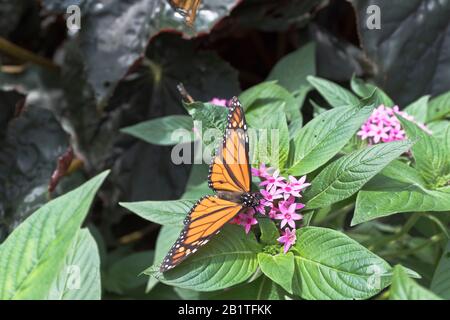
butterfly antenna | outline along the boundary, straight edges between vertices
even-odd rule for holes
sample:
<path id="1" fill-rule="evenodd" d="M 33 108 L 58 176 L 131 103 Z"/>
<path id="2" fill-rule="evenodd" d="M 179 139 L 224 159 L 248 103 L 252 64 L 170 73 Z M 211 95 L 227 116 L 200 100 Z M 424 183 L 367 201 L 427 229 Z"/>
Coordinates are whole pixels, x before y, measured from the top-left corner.
<path id="1" fill-rule="evenodd" d="M 187 103 L 193 103 L 194 101 L 194 100 L 190 94 L 187 91 L 182 83 L 179 83 L 177 86 L 177 88 L 179 92 L 182 97 L 183 100 Z"/>

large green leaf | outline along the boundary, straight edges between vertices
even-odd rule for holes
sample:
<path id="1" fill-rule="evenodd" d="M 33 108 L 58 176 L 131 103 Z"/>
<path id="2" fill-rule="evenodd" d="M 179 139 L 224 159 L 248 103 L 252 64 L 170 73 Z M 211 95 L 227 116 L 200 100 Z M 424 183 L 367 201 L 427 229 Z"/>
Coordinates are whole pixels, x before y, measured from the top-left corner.
<path id="1" fill-rule="evenodd" d="M 446 92 L 432 99 L 429 103 L 427 117 L 427 122 L 428 122 L 444 118 L 450 114 L 450 92 Z"/>
<path id="2" fill-rule="evenodd" d="M 422 97 L 410 104 L 406 107 L 404 109 L 405 112 L 414 117 L 415 120 L 421 122 L 421 123 L 425 123 L 427 119 L 427 111 L 428 107 L 429 95 L 427 95 Z"/>
<path id="3" fill-rule="evenodd" d="M 294 256 L 290 251 L 286 254 L 282 254 L 272 255 L 265 253 L 259 253 L 258 256 L 259 268 L 260 266 L 262 272 L 269 278 L 286 290 L 287 292 L 292 293 L 292 283 L 294 275 L 295 264 L 294 260 Z"/>
<path id="4" fill-rule="evenodd" d="M 125 293 L 129 290 L 135 289 L 145 285 L 148 280 L 146 276 L 141 274 L 144 269 L 151 263 L 153 262 L 153 251 L 144 251 L 130 254 L 115 261 L 106 269 L 103 275 L 105 289 L 110 292 L 121 294 Z"/>
<path id="5" fill-rule="evenodd" d="M 439 143 L 439 141 L 427 133 L 412 122 L 407 120 L 398 114 L 397 116 L 406 132 L 409 139 L 414 140 L 418 140 L 411 149 L 415 160 L 415 166 L 429 184 L 435 184 L 444 173 L 446 162 L 445 152 Z"/>
<path id="6" fill-rule="evenodd" d="M 188 258 L 175 268 L 162 274 L 161 274 L 152 267 L 144 273 L 157 277 L 163 283 L 189 289 L 200 291 L 213 291 L 229 287 L 247 280 L 257 270 L 257 254 L 261 249 L 252 233 L 246 235 L 240 226 L 227 225 L 223 229 L 220 234 L 212 238 L 212 240 L 195 254 Z"/>
<path id="7" fill-rule="evenodd" d="M 299 90 L 301 86 L 309 86 L 306 77 L 310 75 L 315 75 L 315 44 L 311 42 L 305 45 L 293 52 L 287 55 L 277 62 L 277 63 L 272 69 L 267 79 L 268 81 L 273 80 L 277 80 L 279 84 L 291 92 Z"/>
<path id="8" fill-rule="evenodd" d="M 90 233 L 88 229 L 80 229 L 71 247 L 66 256 L 64 265 L 53 283 L 48 296 L 49 300 L 97 300 L 101 299 L 101 288 L 100 265 L 100 260 L 98 248 L 94 238 Z"/>
<path id="9" fill-rule="evenodd" d="M 335 161 L 329 165 L 317 175 L 311 183 L 311 187 L 307 189 L 304 198 L 308 209 L 323 207 L 342 200 L 348 198 L 356 192 L 373 177 L 392 161 L 410 148 L 412 144 L 410 141 L 398 141 L 371 146 L 361 150 L 355 151 Z"/>
<path id="10" fill-rule="evenodd" d="M 433 190 L 427 188 L 423 179 L 417 171 L 405 164 L 399 161 L 395 161 L 369 182 L 358 194 L 356 204 L 355 213 L 351 223 L 352 225 L 378 218 L 401 212 L 442 211 L 446 211 L 450 210 L 450 187 L 446 187 Z"/>
<path id="11" fill-rule="evenodd" d="M 187 137 L 189 142 L 193 137 L 193 122 L 191 117 L 182 115 L 172 115 L 147 121 L 128 127 L 122 129 L 121 131 L 143 140 L 149 143 L 160 145 L 172 145 L 178 143 L 179 141 L 174 134 L 178 133 L 183 135 L 183 143 Z"/>
<path id="12" fill-rule="evenodd" d="M 450 240 L 446 246 L 444 251 L 436 268 L 433 276 L 430 289 L 435 293 L 445 299 L 450 299 Z"/>
<path id="13" fill-rule="evenodd" d="M 325 228 L 311 227 L 305 227 L 297 231 L 297 240 L 293 252 L 295 256 L 296 273 L 298 273 L 298 288 L 293 292 L 305 299 L 365 299 L 373 296 L 389 285 L 391 270 L 389 264 L 352 239 L 340 232 Z"/>
<path id="14" fill-rule="evenodd" d="M 183 221 L 190 210 L 197 200 L 174 200 L 170 201 L 147 201 L 124 203 L 119 204 L 124 207 L 145 219 L 162 225 L 183 225 Z"/>
<path id="15" fill-rule="evenodd" d="M 87 214 L 95 194 L 109 172 L 104 172 L 84 184 L 78 188 L 46 204 L 28 218 L 10 235 L 0 247 L 0 268 L 2 272 L 0 276 L 0 299 L 46 299 L 50 289 L 65 262 L 66 255 L 70 250 L 80 226 Z"/>
<path id="16" fill-rule="evenodd" d="M 327 162 L 337 153 L 342 149 L 369 116 L 373 109 L 374 105 L 361 108 L 347 107 L 336 108 L 320 114 L 294 135 L 293 142 L 295 147 L 291 162 L 292 164 L 288 171 L 291 175 L 302 175 L 311 172 Z"/>
<path id="17" fill-rule="evenodd" d="M 250 140 L 250 156 L 251 162 L 254 166 L 262 163 L 269 164 L 274 167 L 283 168 L 288 160 L 289 152 L 289 133 L 285 113 L 281 110 L 274 110 L 269 114 L 257 119 L 252 119 L 249 123 L 253 128 L 257 128 L 259 129 L 254 131 L 255 135 L 249 134 Z"/>
<path id="18" fill-rule="evenodd" d="M 174 225 L 164 225 L 160 230 L 156 242 L 154 255 L 153 266 L 159 267 L 163 260 L 166 255 L 169 251 L 172 246 L 176 241 L 182 229 L 182 226 Z M 147 292 L 153 289 L 154 287 L 159 281 L 156 277 L 149 277 L 146 290 Z"/>
<path id="19" fill-rule="evenodd" d="M 287 118 L 289 121 L 299 116 L 299 109 L 300 107 L 297 101 L 291 93 L 273 81 L 268 82 L 263 82 L 246 90 L 239 95 L 239 98 L 242 104 L 246 114 L 246 119 L 250 124 L 254 120 L 255 124 L 261 118 L 271 114 L 275 110 L 283 110 L 286 114 Z"/>
<path id="20" fill-rule="evenodd" d="M 359 99 L 353 93 L 346 89 L 330 81 L 317 77 L 312 76 L 308 76 L 307 79 L 311 84 L 323 97 L 332 107 L 351 106 L 355 106 L 359 104 Z"/>
<path id="21" fill-rule="evenodd" d="M 390 300 L 440 300 L 440 298 L 430 291 L 416 283 L 414 280 L 409 277 L 407 272 L 401 265 L 396 265 L 393 272 L 392 284 L 389 292 L 389 296 Z"/>
<path id="22" fill-rule="evenodd" d="M 217 294 L 210 294 L 208 292 L 206 296 L 205 293 L 200 294 L 200 298 L 204 299 L 219 300 L 283 300 L 287 297 L 287 293 L 279 286 L 269 278 L 264 275 L 261 275 L 254 281 L 225 290 L 224 290 Z"/>

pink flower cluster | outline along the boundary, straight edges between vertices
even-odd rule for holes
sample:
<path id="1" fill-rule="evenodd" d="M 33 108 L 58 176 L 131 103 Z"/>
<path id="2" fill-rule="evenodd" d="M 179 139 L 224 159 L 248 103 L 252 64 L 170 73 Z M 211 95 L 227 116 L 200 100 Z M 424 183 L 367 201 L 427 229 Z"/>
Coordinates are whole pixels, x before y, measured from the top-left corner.
<path id="1" fill-rule="evenodd" d="M 423 124 L 416 121 L 413 116 L 410 115 L 403 111 L 400 111 L 398 105 L 391 108 L 381 105 L 374 110 L 372 114 L 357 133 L 358 136 L 363 140 L 367 139 L 370 145 L 382 142 L 388 142 L 406 139 L 405 131 L 401 128 L 401 124 L 396 115 L 397 114 L 417 124 L 422 129 L 431 135 L 431 131 Z"/>
<path id="2" fill-rule="evenodd" d="M 259 207 L 248 209 L 245 213 L 241 213 L 233 219 L 232 223 L 243 225 L 247 234 L 253 225 L 257 224 L 257 220 L 254 217 L 256 213 L 267 215 L 271 218 L 280 222 L 280 229 L 286 227 L 282 233 L 282 236 L 278 238 L 279 242 L 284 244 L 284 252 L 286 253 L 296 240 L 295 230 L 297 221 L 302 219 L 302 215 L 296 212 L 302 209 L 305 205 L 297 201 L 301 196 L 301 192 L 311 184 L 306 183 L 306 175 L 298 179 L 290 175 L 288 180 L 281 176 L 279 171 L 261 164 L 259 168 L 252 168 L 252 175 L 261 178 L 260 186 L 265 187 L 259 191 L 262 197 Z"/>
<path id="3" fill-rule="evenodd" d="M 228 105 L 228 101 L 227 99 L 223 99 L 215 97 L 208 102 L 217 106 L 227 107 Z"/>

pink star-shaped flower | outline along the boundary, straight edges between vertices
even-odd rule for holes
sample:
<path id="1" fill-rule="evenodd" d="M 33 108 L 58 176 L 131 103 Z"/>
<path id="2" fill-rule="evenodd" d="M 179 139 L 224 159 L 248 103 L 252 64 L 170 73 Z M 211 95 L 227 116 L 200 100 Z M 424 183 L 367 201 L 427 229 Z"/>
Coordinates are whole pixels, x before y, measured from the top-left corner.
<path id="1" fill-rule="evenodd" d="M 285 228 L 284 232 L 283 232 L 282 236 L 277 239 L 278 241 L 279 242 L 284 244 L 284 253 L 288 253 L 287 252 L 294 243 L 295 245 L 296 239 L 296 233 L 294 228 L 292 231 L 288 228 Z"/>
<path id="2" fill-rule="evenodd" d="M 255 211 L 251 208 L 245 213 L 240 213 L 239 216 L 241 222 L 240 224 L 244 226 L 245 230 L 246 233 L 248 234 L 252 226 L 258 223 L 254 216 Z"/>
<path id="3" fill-rule="evenodd" d="M 271 191 L 272 188 L 281 187 L 285 181 L 285 178 L 281 176 L 279 176 L 279 170 L 277 169 L 273 174 L 273 175 L 266 177 L 266 180 L 260 183 L 260 186 L 266 186 L 266 190 Z"/>
<path id="4" fill-rule="evenodd" d="M 295 228 L 295 221 L 298 220 L 302 219 L 302 216 L 298 214 L 295 212 L 297 205 L 294 203 L 287 208 L 283 206 L 280 206 L 279 209 L 282 212 L 274 217 L 279 220 L 281 220 L 281 224 L 280 225 L 282 229 L 287 223 L 291 228 Z"/>

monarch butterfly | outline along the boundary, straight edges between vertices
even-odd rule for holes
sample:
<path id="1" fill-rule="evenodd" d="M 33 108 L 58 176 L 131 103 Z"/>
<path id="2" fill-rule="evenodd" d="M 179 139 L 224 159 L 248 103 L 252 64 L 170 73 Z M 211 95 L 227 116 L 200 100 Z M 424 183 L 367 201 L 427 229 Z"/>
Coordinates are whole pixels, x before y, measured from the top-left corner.
<path id="1" fill-rule="evenodd" d="M 217 194 L 210 196 L 205 196 L 198 200 L 192 208 L 184 221 L 184 227 L 179 237 L 166 256 L 160 267 L 160 271 L 164 272 L 174 267 L 191 254 L 196 252 L 199 247 L 207 243 L 213 235 L 217 234 L 223 226 L 240 212 L 259 205 L 260 193 L 250 193 L 251 177 L 249 159 L 249 142 L 246 123 L 243 109 L 237 97 L 233 97 L 230 101 L 226 127 L 222 144 L 212 161 L 209 168 L 208 185 Z"/>
<path id="2" fill-rule="evenodd" d="M 169 0 L 170 5 L 175 8 L 176 12 L 177 11 L 185 17 L 185 20 L 188 25 L 192 25 L 195 21 L 197 12 L 197 10 L 201 2 L 201 0 Z"/>

